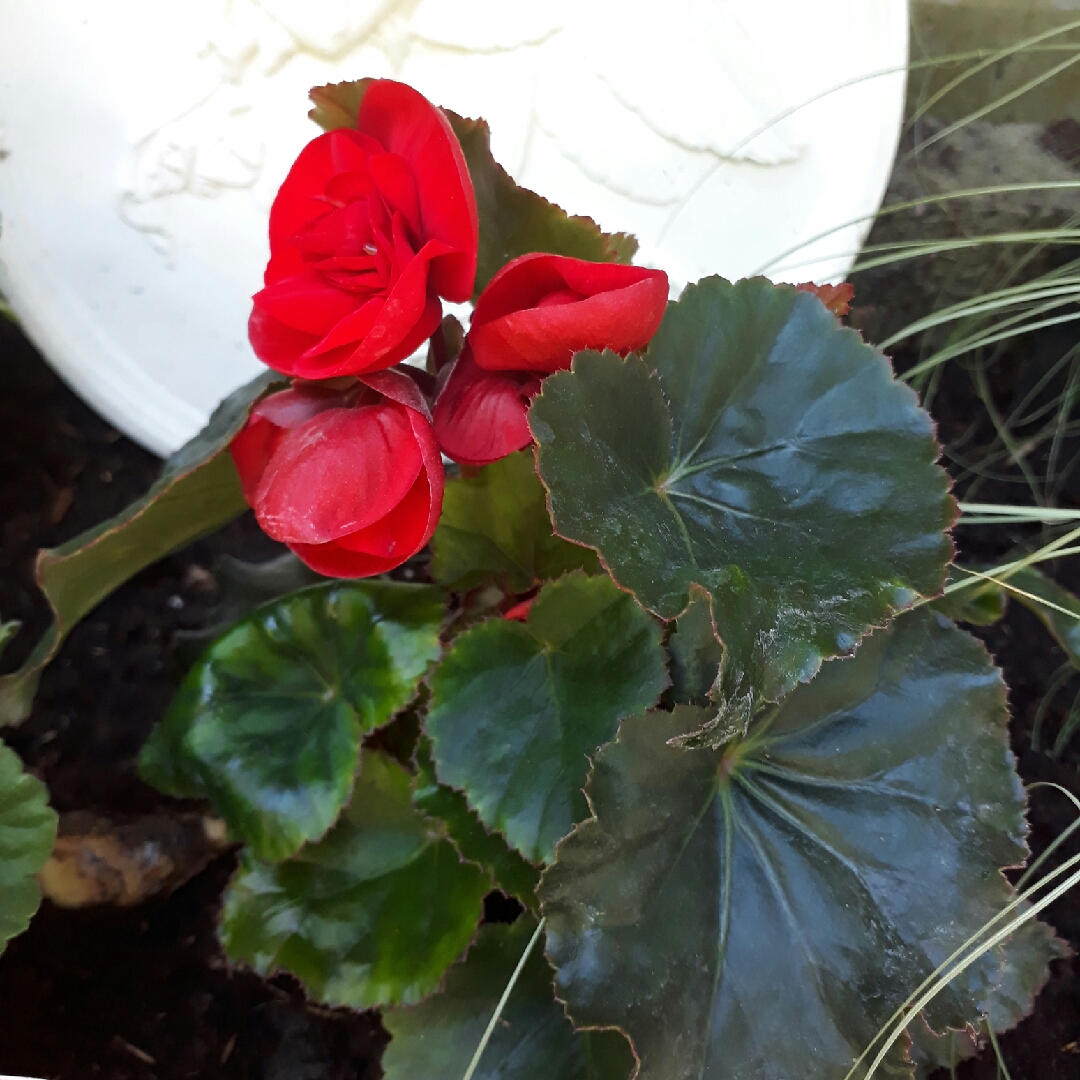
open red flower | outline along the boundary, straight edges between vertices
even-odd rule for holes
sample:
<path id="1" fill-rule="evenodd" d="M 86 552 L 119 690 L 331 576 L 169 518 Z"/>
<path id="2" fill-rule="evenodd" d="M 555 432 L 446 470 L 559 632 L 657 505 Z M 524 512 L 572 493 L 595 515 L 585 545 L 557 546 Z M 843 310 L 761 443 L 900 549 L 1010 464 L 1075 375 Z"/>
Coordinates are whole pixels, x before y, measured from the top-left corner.
<path id="1" fill-rule="evenodd" d="M 475 364 L 470 346 L 466 344 L 436 402 L 433 412 L 435 437 L 442 451 L 459 464 L 477 466 L 488 464 L 530 444 L 533 438 L 526 419 L 531 398 L 540 391 L 540 378 L 533 372 L 484 371 Z"/>
<path id="2" fill-rule="evenodd" d="M 668 296 L 668 277 L 661 271 L 622 265 L 594 263 L 550 254 L 530 254 L 514 260 L 497 273 L 477 302 L 466 343 L 434 406 L 435 435 L 444 454 L 464 465 L 485 465 L 533 442 L 526 415 L 543 376 L 570 366 L 574 352 L 584 349 L 610 349 L 621 354 L 646 346 L 663 318 Z"/>
<path id="3" fill-rule="evenodd" d="M 507 264 L 493 278 L 476 303 L 469 335 L 476 364 L 483 369 L 551 372 L 569 368 L 573 353 L 583 349 L 609 349 L 621 354 L 644 347 L 656 331 L 665 312 L 669 282 L 664 271 L 609 263 L 597 263 L 551 254 L 527 254 Z"/>
<path id="4" fill-rule="evenodd" d="M 278 392 L 260 402 L 230 446 L 247 502 L 253 507 L 259 524 L 268 535 L 287 544 L 310 568 L 332 577 L 364 577 L 393 569 L 421 549 L 433 535 L 441 509 L 444 481 L 441 459 L 420 391 L 406 375 L 388 371 L 374 374 L 344 390 L 309 384 Z"/>
<path id="5" fill-rule="evenodd" d="M 414 89 L 390 80 L 372 81 L 360 104 L 357 129 L 339 129 L 315 138 L 300 154 L 275 198 L 270 217 L 271 257 L 249 321 L 249 338 L 258 357 L 278 371 L 308 380 L 386 369 L 411 354 L 436 330 L 441 318 L 441 300 L 466 301 L 473 292 L 478 244 L 478 216 L 474 192 L 459 144 L 445 116 Z"/>

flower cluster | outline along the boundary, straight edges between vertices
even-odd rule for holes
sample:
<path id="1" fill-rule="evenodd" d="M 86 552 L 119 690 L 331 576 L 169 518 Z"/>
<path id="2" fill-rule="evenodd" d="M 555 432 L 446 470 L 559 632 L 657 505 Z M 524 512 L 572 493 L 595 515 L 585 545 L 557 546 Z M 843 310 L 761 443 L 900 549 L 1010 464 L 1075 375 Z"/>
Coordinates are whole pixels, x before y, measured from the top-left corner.
<path id="1" fill-rule="evenodd" d="M 668 282 L 662 271 L 538 253 L 525 255 L 504 266 L 479 296 L 461 354 L 441 372 L 430 404 L 410 368 L 398 366 L 441 329 L 442 301 L 463 302 L 474 294 L 479 237 L 477 202 L 461 148 L 445 115 L 410 87 L 387 79 L 371 82 L 361 101 L 356 129 L 336 129 L 316 138 L 302 151 L 277 195 L 270 214 L 271 256 L 249 322 L 249 337 L 259 359 L 293 380 L 291 387 L 261 400 L 230 447 L 245 494 L 265 532 L 286 544 L 314 569 L 329 576 L 356 577 L 386 572 L 424 548 L 439 521 L 443 489 L 442 454 L 463 465 L 484 465 L 532 443 L 526 412 L 545 375 L 568 368 L 576 350 L 608 348 L 624 355 L 649 343 L 667 306 Z"/>

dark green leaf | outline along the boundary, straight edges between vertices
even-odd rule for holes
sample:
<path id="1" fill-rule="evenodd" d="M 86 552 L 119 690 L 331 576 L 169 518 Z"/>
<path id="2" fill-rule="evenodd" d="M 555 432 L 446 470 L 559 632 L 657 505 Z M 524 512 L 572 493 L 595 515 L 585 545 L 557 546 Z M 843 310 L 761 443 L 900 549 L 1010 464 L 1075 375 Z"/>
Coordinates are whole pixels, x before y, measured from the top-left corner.
<path id="1" fill-rule="evenodd" d="M 952 549 L 945 531 L 956 515 L 930 421 L 911 390 L 894 379 L 887 360 L 838 323 L 814 296 L 760 279 L 731 283 L 712 277 L 687 288 L 667 314 L 643 359 L 587 352 L 577 354 L 571 371 L 549 376 L 530 410 L 530 424 L 539 444 L 539 467 L 558 534 L 596 548 L 615 579 L 664 619 L 684 611 L 692 583 L 711 592 L 717 629 L 725 647 L 717 696 L 719 711 L 697 742 L 713 746 L 744 730 L 761 701 L 775 701 L 817 672 L 822 659 L 851 652 L 862 635 L 917 598 L 939 592 Z"/>
<path id="2" fill-rule="evenodd" d="M 225 448 L 243 424 L 252 405 L 279 376 L 268 372 L 227 397 L 213 414 L 206 428 L 167 461 L 161 476 L 147 494 L 116 516 L 56 548 L 39 552 L 35 576 L 52 609 L 53 622 L 19 671 L 0 677 L 0 724 L 20 722 L 29 714 L 42 669 L 54 658 L 69 630 L 111 592 L 148 565 L 228 523 L 246 508 L 235 467 Z"/>
<path id="3" fill-rule="evenodd" d="M 443 109 L 460 143 L 475 191 L 480 221 L 479 250 L 475 294 L 479 294 L 498 270 L 512 259 L 529 252 L 549 252 L 596 262 L 630 262 L 637 248 L 637 241 L 627 234 L 605 234 L 591 219 L 568 214 L 536 193 L 517 185 L 491 155 L 489 127 L 485 121 L 464 118 Z M 309 112 L 309 117 L 326 130 L 356 126 L 361 101 L 371 79 L 315 87 L 310 96 L 316 107 Z"/>
<path id="4" fill-rule="evenodd" d="M 308 114 L 309 118 L 326 131 L 342 128 L 356 128 L 358 121 L 359 107 L 369 85 L 373 81 L 370 77 L 359 80 L 330 84 L 312 88 L 308 95 L 315 106 Z"/>
<path id="5" fill-rule="evenodd" d="M 35 876 L 52 852 L 57 830 L 57 815 L 48 804 L 48 792 L 40 781 L 24 772 L 19 756 L 0 742 L 0 954 L 11 938 L 25 930 L 38 907 L 41 895 Z"/>
<path id="6" fill-rule="evenodd" d="M 710 595 L 695 584 L 690 589 L 691 603 L 677 621 L 668 643 L 673 701 L 678 704 L 706 705 L 722 658 L 723 648 L 717 637 L 713 621 Z"/>
<path id="7" fill-rule="evenodd" d="M 452 843 L 430 833 L 422 814 L 411 805 L 411 778 L 401 766 L 381 753 L 365 751 L 351 802 L 332 831 L 321 842 L 304 847 L 295 858 L 273 865 L 261 863 L 247 850 L 225 898 L 220 935 L 229 956 L 266 975 L 283 968 L 299 978 L 316 1001 L 360 1009 L 379 1005 L 413 1003 L 436 990 L 446 969 L 465 951 L 474 935 L 490 880 L 484 870 L 460 859 Z"/>
<path id="8" fill-rule="evenodd" d="M 437 781 L 429 741 L 422 738 L 416 754 L 418 767 L 412 803 L 427 815 L 443 822 L 450 837 L 464 857 L 490 871 L 497 887 L 510 896 L 514 896 L 533 911 L 539 906 L 534 891 L 540 872 L 508 846 L 501 834 L 489 832 L 470 808 L 463 794 Z"/>
<path id="9" fill-rule="evenodd" d="M 638 1079 L 840 1080 L 911 990 L 1008 903 L 1013 891 L 999 870 L 1026 858 L 1024 796 L 1008 746 L 1005 687 L 982 645 L 937 614 L 921 608 L 863 641 L 855 658 L 827 663 L 813 683 L 799 687 L 742 738 L 717 751 L 688 751 L 669 742 L 701 723 L 706 711 L 689 707 L 627 719 L 596 761 L 587 789 L 594 815 L 562 843 L 538 890 L 548 922 L 548 954 L 557 968 L 556 991 L 577 1026 L 616 1025 L 630 1036 L 642 1064 Z M 961 1027 L 983 1009 L 1002 976 L 1000 947 L 983 957 L 927 1007 L 932 1028 Z M 890 1058 L 891 1075 L 909 1075 L 900 1044 Z M 1033 994 L 1041 974 L 1028 970 L 1023 992 Z"/>
<path id="10" fill-rule="evenodd" d="M 523 593 L 538 584 L 575 569 L 599 574 L 601 565 L 592 550 L 554 536 L 546 504 L 546 492 L 537 475 L 531 450 L 519 451 L 481 469 L 475 476 L 449 480 L 446 485 L 442 514 L 432 541 L 431 576 L 435 581 L 459 591 L 492 581 L 511 593 Z"/>
<path id="11" fill-rule="evenodd" d="M 480 294 L 497 271 L 516 257 L 532 252 L 547 252 L 597 262 L 630 262 L 638 246 L 634 237 L 620 233 L 603 233 L 592 219 L 580 216 L 570 216 L 562 209 L 533 192 L 516 184 L 491 155 L 489 127 L 485 121 L 468 119 L 447 111 L 447 116 L 460 142 L 475 190 L 480 218 L 480 241 L 475 294 Z"/>
<path id="12" fill-rule="evenodd" d="M 930 606 L 954 621 L 981 626 L 992 625 L 1004 616 L 1006 608 L 1005 590 L 993 581 L 977 581 L 953 592 L 944 594 L 932 601 Z M 960 581 L 971 581 L 972 575 L 956 565 L 950 565 L 946 587 Z"/>
<path id="13" fill-rule="evenodd" d="M 273 861 L 288 857 L 305 842 L 323 836 L 349 798 L 363 734 L 387 723 L 413 696 L 421 676 L 441 652 L 439 637 L 445 611 L 445 596 L 438 587 L 379 581 L 316 585 L 260 609 L 222 636 L 189 672 L 161 724 L 144 747 L 141 762 L 143 778 L 175 796 L 208 797 L 235 837 L 249 842 L 258 858 Z"/>
<path id="14" fill-rule="evenodd" d="M 911 1054 L 919 1080 L 930 1075 L 935 1068 L 951 1068 L 975 1054 L 987 1041 L 988 1027 L 999 1033 L 1010 1029 L 1031 1012 L 1034 997 L 1039 993 L 1048 978 L 1048 961 L 1068 954 L 1044 923 L 1031 922 L 1006 941 L 1001 969 L 1001 983 L 970 1017 L 968 1028 L 961 1030 L 948 1029 L 940 1033 L 931 1031 L 922 1015 L 907 1028 L 912 1040 Z"/>
<path id="15" fill-rule="evenodd" d="M 619 718 L 654 703 L 668 682 L 658 625 L 607 577 L 589 577 L 577 571 L 544 587 L 530 610 L 527 624 L 494 618 L 460 635 L 430 680 L 432 699 L 427 725 L 439 780 L 462 791 L 485 825 L 504 833 L 510 845 L 534 862 L 551 859 L 556 842 L 589 812 L 582 790 L 587 775 L 588 756 L 614 735 Z"/>
<path id="16" fill-rule="evenodd" d="M 1009 575 L 1006 580 L 1011 587 L 1009 596 L 1030 609 L 1041 621 L 1074 666 L 1080 668 L 1080 600 L 1070 592 L 1053 581 L 1035 567 L 1027 567 Z"/>
<path id="17" fill-rule="evenodd" d="M 393 1038 L 381 1061 L 386 1080 L 462 1080 L 494 1010 L 537 926 L 533 918 L 521 917 L 512 925 L 484 925 L 466 959 L 449 970 L 443 991 L 414 1008 L 396 1008 L 383 1013 L 383 1022 Z M 473 1076 L 475 1080 L 627 1080 L 633 1069 L 633 1056 L 625 1039 L 615 1032 L 575 1032 L 553 996 L 551 971 L 537 944 L 526 963 Z"/>
<path id="18" fill-rule="evenodd" d="M 210 644 L 243 618 L 249 615 L 259 606 L 327 579 L 308 568 L 291 550 L 262 563 L 249 563 L 227 555 L 220 558 L 214 569 L 214 576 L 219 592 L 217 601 L 208 613 L 205 626 L 198 629 L 174 631 L 172 642 L 173 656 L 181 672 L 188 670 Z"/>

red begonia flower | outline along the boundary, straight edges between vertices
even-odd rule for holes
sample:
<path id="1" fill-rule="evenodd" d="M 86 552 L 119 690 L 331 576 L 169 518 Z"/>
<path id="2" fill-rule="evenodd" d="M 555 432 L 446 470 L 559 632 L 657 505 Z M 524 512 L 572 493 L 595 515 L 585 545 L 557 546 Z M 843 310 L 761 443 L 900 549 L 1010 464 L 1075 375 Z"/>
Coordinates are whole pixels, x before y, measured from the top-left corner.
<path id="1" fill-rule="evenodd" d="M 444 478 L 441 459 L 422 396 L 407 375 L 382 371 L 344 391 L 308 384 L 276 393 L 260 402 L 230 446 L 245 497 L 266 534 L 287 544 L 308 566 L 330 577 L 362 577 L 385 572 L 401 564 L 428 543 L 441 512 Z"/>
<path id="2" fill-rule="evenodd" d="M 811 293 L 817 296 L 828 309 L 837 316 L 843 316 L 849 314 L 851 302 L 854 297 L 854 287 L 849 283 L 818 285 L 812 282 L 807 282 L 796 285 L 798 291 Z"/>
<path id="3" fill-rule="evenodd" d="M 473 292 L 478 244 L 478 216 L 474 192 L 461 149 L 445 116 L 414 89 L 390 80 L 372 81 L 361 102 L 357 129 L 339 129 L 315 138 L 300 154 L 275 198 L 270 217 L 270 259 L 249 322 L 249 338 L 258 357 L 278 371 L 308 380 L 383 370 L 410 355 L 430 337 L 441 321 L 441 300 L 466 301 Z"/>
<path id="4" fill-rule="evenodd" d="M 668 294 L 668 278 L 663 271 L 617 264 L 599 263 L 541 253 L 525 255 L 507 264 L 494 277 L 476 303 L 469 335 L 476 364 L 487 371 L 508 370 L 548 373 L 569 368 L 573 353 L 583 349 L 610 349 L 621 354 L 644 347 L 656 331 L 665 311 Z"/>
<path id="5" fill-rule="evenodd" d="M 476 466 L 488 464 L 530 444 L 533 438 L 526 419 L 531 398 L 540 390 L 540 378 L 533 372 L 483 371 L 474 361 L 467 343 L 462 353 L 453 366 L 433 409 L 435 437 L 443 453 L 460 464 Z"/>

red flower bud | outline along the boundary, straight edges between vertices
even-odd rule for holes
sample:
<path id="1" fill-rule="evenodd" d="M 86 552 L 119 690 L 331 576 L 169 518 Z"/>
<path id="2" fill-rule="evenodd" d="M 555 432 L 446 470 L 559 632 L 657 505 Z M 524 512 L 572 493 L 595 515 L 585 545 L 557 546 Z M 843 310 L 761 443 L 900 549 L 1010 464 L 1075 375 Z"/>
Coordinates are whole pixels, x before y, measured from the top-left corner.
<path id="1" fill-rule="evenodd" d="M 470 347 L 467 343 L 464 350 L 455 363 L 434 407 L 434 429 L 437 442 L 446 455 L 461 464 L 476 466 L 488 464 L 530 444 L 533 438 L 526 419 L 529 403 L 540 388 L 540 378 L 532 372 L 483 371 L 473 359 Z"/>
<path id="2" fill-rule="evenodd" d="M 573 353 L 583 349 L 610 349 L 621 354 L 645 347 L 657 329 L 665 311 L 668 294 L 668 279 L 663 271 L 617 264 L 599 263 L 541 253 L 522 256 L 506 265 L 497 273 L 476 303 L 469 336 L 477 366 L 487 370 L 523 370 L 547 373 L 569 368 Z"/>
<path id="3" fill-rule="evenodd" d="M 287 544 L 309 567 L 330 577 L 361 577 L 381 573 L 400 565 L 428 543 L 441 511 L 444 477 L 441 459 L 422 397 L 412 380 L 400 373 L 387 371 L 372 376 L 344 391 L 308 384 L 276 393 L 260 402 L 230 446 L 245 497 L 266 534 Z"/>
<path id="4" fill-rule="evenodd" d="M 317 137 L 302 151 L 274 200 L 270 218 L 271 257 L 249 321 L 249 338 L 258 357 L 278 371 L 309 380 L 385 369 L 410 355 L 437 329 L 441 318 L 441 298 L 466 301 L 473 292 L 478 244 L 478 216 L 474 193 L 461 149 L 444 115 L 412 88 L 390 80 L 372 81 L 361 102 L 357 130 L 339 129 Z"/>

